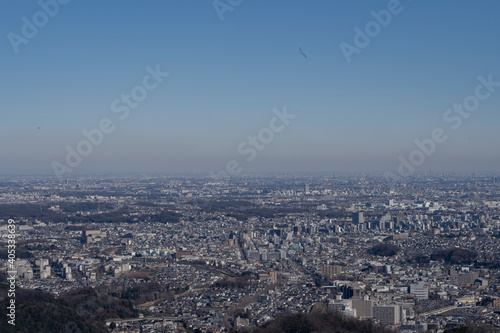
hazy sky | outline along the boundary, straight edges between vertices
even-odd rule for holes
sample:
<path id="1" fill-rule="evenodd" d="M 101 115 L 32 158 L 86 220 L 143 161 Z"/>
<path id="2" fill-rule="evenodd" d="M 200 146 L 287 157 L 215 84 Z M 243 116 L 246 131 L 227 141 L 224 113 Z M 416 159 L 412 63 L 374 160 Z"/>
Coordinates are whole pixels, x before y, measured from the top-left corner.
<path id="1" fill-rule="evenodd" d="M 499 2 L 454 0 L 349 1 L 317 0 L 223 0 L 215 2 L 187 0 L 167 1 L 69 1 L 41 0 L 37 1 L 4 1 L 0 15 L 1 51 L 0 106 L 0 173 L 53 173 L 54 160 L 74 173 L 98 171 L 218 172 L 225 169 L 229 161 L 236 160 L 243 171 L 298 171 L 393 170 L 418 147 L 414 141 L 430 138 L 435 128 L 441 128 L 447 138 L 415 168 L 419 170 L 499 170 L 500 160 L 500 84 L 479 87 L 478 76 L 500 83 Z M 82 131 L 96 129 L 105 118 L 113 131 L 103 135 L 101 144 L 91 147 L 91 152 L 72 167 L 66 161 L 68 147 L 76 151 L 79 143 L 86 139 Z M 461 116 L 446 111 L 465 100 L 477 111 Z M 133 92 L 140 100 L 132 109 L 120 99 Z M 284 121 L 273 119 L 285 108 L 297 117 Z M 256 136 L 260 150 L 253 148 L 248 136 Z M 149 74 L 157 69 L 170 75 L 156 74 L 157 81 Z M 356 27 L 369 35 L 356 38 Z M 379 24 L 371 11 L 379 13 Z M 474 97 L 478 89 L 481 99 Z"/>

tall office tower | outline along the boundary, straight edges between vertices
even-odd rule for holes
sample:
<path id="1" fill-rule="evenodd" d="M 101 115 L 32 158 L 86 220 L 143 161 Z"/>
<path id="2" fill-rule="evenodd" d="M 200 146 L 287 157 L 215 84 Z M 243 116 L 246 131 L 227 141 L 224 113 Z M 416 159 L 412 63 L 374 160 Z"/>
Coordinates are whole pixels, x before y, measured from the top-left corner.
<path id="1" fill-rule="evenodd" d="M 305 184 L 305 189 L 304 189 L 306 194 L 309 194 L 310 190 L 309 188 L 309 184 Z"/>
<path id="2" fill-rule="evenodd" d="M 363 214 L 362 212 L 354 212 L 352 215 L 352 219 L 354 224 L 362 224 L 364 223 L 364 219 Z"/>

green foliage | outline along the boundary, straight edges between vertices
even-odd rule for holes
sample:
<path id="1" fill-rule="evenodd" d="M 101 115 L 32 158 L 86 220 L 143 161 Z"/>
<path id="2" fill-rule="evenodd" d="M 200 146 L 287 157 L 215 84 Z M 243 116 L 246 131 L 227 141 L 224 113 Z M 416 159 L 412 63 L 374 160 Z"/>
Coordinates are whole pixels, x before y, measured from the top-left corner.
<path id="1" fill-rule="evenodd" d="M 155 222 L 168 223 L 178 223 L 180 220 L 180 216 L 179 214 L 172 211 L 164 210 L 157 214 L 151 215 L 151 221 Z"/>
<path id="2" fill-rule="evenodd" d="M 33 204 L 0 204 L 0 216 L 8 218 L 12 218 L 16 220 L 20 220 L 21 218 L 36 219 L 47 221 L 61 222 L 65 220 L 65 216 L 57 212 L 51 211 L 53 210 L 48 210 L 49 206 L 45 205 Z"/>
<path id="3" fill-rule="evenodd" d="M 104 320 L 110 318 L 130 318 L 137 317 L 139 313 L 134 307 L 131 300 L 117 298 L 107 293 L 107 291 L 90 288 L 80 288 L 61 295 L 60 298 L 74 306 L 78 313 L 85 316 L 92 317 L 98 320 Z"/>
<path id="4" fill-rule="evenodd" d="M 342 210 L 326 210 L 324 211 L 318 211 L 317 214 L 321 219 L 328 218 L 344 218 L 349 216 L 351 214 L 347 212 Z"/>
<path id="5" fill-rule="evenodd" d="M 106 203 L 83 202 L 78 202 L 80 203 L 60 203 L 59 205 L 60 209 L 68 213 L 75 213 L 79 211 L 84 211 L 82 212 L 91 211 L 102 210 L 102 211 L 106 210 L 110 210 L 113 209 L 113 205 Z"/>
<path id="6" fill-rule="evenodd" d="M 373 246 L 370 250 L 369 248 L 369 253 L 373 254 L 373 255 L 389 257 L 396 255 L 400 250 L 400 247 L 396 245 L 388 243 L 383 243 Z"/>
<path id="7" fill-rule="evenodd" d="M 168 285 L 162 284 L 155 282 L 147 282 L 145 283 L 135 284 L 128 288 L 122 291 L 108 291 L 108 294 L 123 300 L 129 300 L 135 305 L 144 303 L 160 299 L 173 299 L 174 290 L 168 290 Z"/>
<path id="8" fill-rule="evenodd" d="M 31 252 L 24 248 L 18 247 L 18 249 L 16 249 L 16 257 L 19 259 L 23 259 L 32 258 L 33 256 L 31 253 Z M 7 260 L 8 256 L 8 251 L 6 246 L 5 248 L 1 249 L 0 247 L 0 258 L 6 260 Z"/>
<path id="9" fill-rule="evenodd" d="M 472 323 L 471 323 L 464 327 L 463 327 L 446 330 L 445 329 L 444 333 L 499 333 L 500 329 L 489 327 L 482 326 Z"/>
<path id="10" fill-rule="evenodd" d="M 475 252 L 466 249 L 454 248 L 448 249 L 440 250 L 433 252 L 431 256 L 431 260 L 442 260 L 448 263 L 453 264 L 470 264 L 476 259 L 477 255 Z"/>
<path id="11" fill-rule="evenodd" d="M 48 209 L 48 205 L 26 204 L 0 204 L 0 216 L 3 216 L 19 220 L 23 218 L 55 222 L 65 222 L 69 220 L 75 223 L 135 223 L 149 219 L 155 222 L 168 222 L 175 223 L 180 221 L 181 215 L 166 208 L 153 215 L 147 214 L 131 217 L 130 213 L 134 211 L 133 207 L 126 207 L 114 210 L 112 205 L 107 203 L 103 203 L 81 202 L 83 203 L 59 203 L 61 210 L 56 212 Z M 87 216 L 76 212 L 86 212 L 91 211 L 92 213 Z M 98 209 L 104 211 L 104 213 L 97 214 Z M 70 216 L 67 214 L 74 214 Z"/>
<path id="12" fill-rule="evenodd" d="M 60 295 L 56 298 L 52 294 L 38 290 L 27 290 L 17 287 L 16 294 L 16 322 L 15 331 L 7 322 L 8 316 L 3 316 L 0 321 L 0 332 L 27 332 L 38 332 L 99 333 L 108 331 L 104 321 L 111 318 L 138 318 L 139 312 L 135 305 L 159 299 L 168 299 L 173 298 L 174 290 L 168 290 L 168 285 L 152 282 L 146 283 L 136 284 L 124 289 L 119 286 L 102 286 L 94 288 L 89 287 L 76 289 Z M 8 305 L 7 284 L 0 284 L 0 306 L 5 309 Z"/>
<path id="13" fill-rule="evenodd" d="M 314 283 L 316 287 L 320 287 L 326 284 L 326 281 L 325 281 L 320 278 L 316 278 L 315 280 L 314 278 Z"/>
<path id="14" fill-rule="evenodd" d="M 417 255 L 416 255 L 409 260 L 407 261 L 410 263 L 414 263 L 422 265 L 425 265 L 430 263 L 430 256 L 424 255 L 419 255 L 421 254 Z"/>
<path id="15" fill-rule="evenodd" d="M 7 323 L 8 317 L 3 315 L 0 321 L 0 331 L 6 333 L 14 332 L 23 333 L 30 333 L 35 332 L 44 333 L 48 332 L 75 333 L 101 333 L 108 332 L 104 322 L 90 316 L 79 314 L 74 305 L 64 299 L 56 298 L 51 294 L 38 290 L 25 290 L 17 287 L 16 292 L 16 314 L 15 327 Z M 0 307 L 5 310 L 10 300 L 7 296 L 7 284 L 0 284 L 0 291 L 1 295 Z"/>
<path id="16" fill-rule="evenodd" d="M 225 279 L 217 281 L 213 284 L 213 287 L 217 288 L 230 289 L 238 289 L 245 288 L 250 284 L 246 278 L 244 277 L 235 277 L 237 278 L 229 279 Z"/>
<path id="17" fill-rule="evenodd" d="M 275 319 L 267 323 L 262 327 L 255 329 L 254 333 L 340 333 L 388 333 L 393 331 L 367 321 L 359 320 L 351 317 L 347 317 L 337 312 L 328 311 L 324 312 L 316 311 L 309 314 L 301 313 L 296 314 L 286 313 L 281 314 Z"/>

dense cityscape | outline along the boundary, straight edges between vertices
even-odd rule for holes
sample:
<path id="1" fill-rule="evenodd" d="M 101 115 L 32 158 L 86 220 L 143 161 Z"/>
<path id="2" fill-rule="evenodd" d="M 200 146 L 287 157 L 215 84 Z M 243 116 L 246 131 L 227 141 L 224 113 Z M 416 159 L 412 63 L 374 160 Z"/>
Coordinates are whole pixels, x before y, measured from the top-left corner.
<path id="1" fill-rule="evenodd" d="M 397 332 L 440 332 L 473 324 L 500 330 L 500 209 L 499 180 L 495 174 L 435 173 L 429 171 L 398 182 L 373 174 L 264 174 L 226 179 L 199 175 L 80 176 L 60 181 L 52 177 L 1 177 L 0 207 L 2 244 L 1 271 L 6 274 L 10 271 L 7 253 L 10 225 L 15 223 L 17 289 L 42 291 L 54 299 L 65 298 L 78 299 L 76 312 L 81 315 L 89 312 L 111 332 L 215 332 L 244 331 L 262 327 L 283 313 L 310 313 L 316 311 L 339 311 L 343 316 L 366 320 Z"/>

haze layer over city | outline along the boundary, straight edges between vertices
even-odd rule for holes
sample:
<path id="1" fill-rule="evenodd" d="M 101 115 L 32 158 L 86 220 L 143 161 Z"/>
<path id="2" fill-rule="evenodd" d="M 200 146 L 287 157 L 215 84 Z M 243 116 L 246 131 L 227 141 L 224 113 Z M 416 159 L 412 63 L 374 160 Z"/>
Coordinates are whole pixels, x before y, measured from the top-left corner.
<path id="1" fill-rule="evenodd" d="M 498 2 L 408 0 L 360 1 L 248 1 L 244 0 L 182 1 L 92 1 L 44 0 L 5 2 L 0 18 L 2 71 L 0 126 L 0 302 L 1 332 L 498 332 L 500 328 L 500 264 L 499 125 L 500 95 Z"/>

